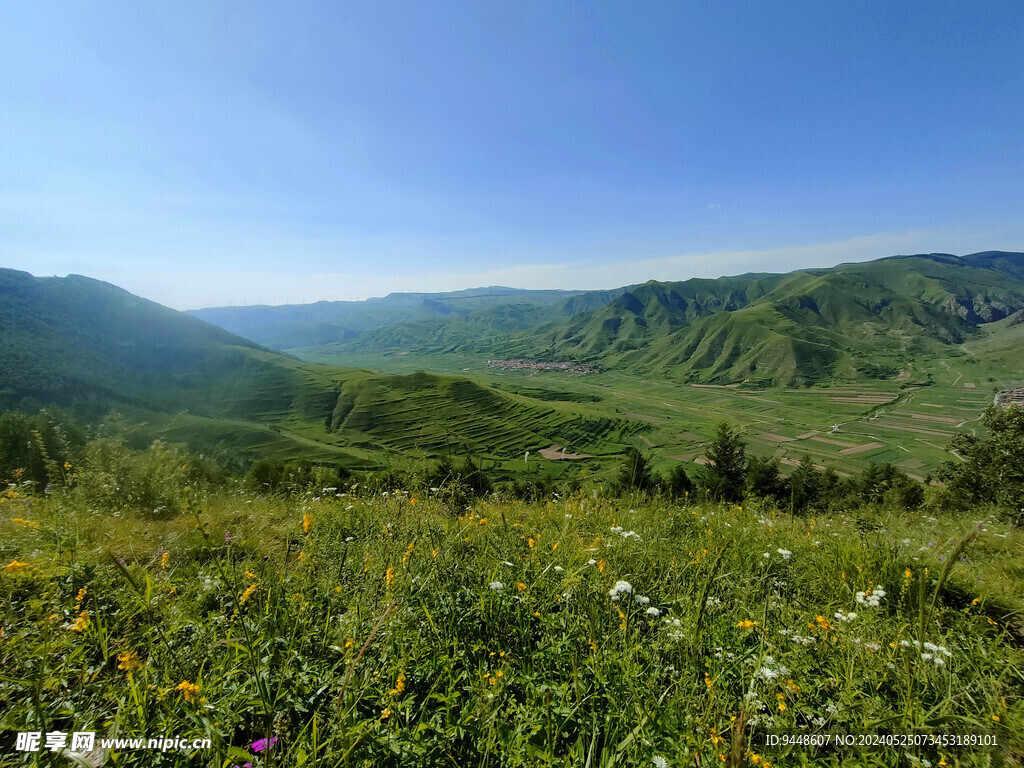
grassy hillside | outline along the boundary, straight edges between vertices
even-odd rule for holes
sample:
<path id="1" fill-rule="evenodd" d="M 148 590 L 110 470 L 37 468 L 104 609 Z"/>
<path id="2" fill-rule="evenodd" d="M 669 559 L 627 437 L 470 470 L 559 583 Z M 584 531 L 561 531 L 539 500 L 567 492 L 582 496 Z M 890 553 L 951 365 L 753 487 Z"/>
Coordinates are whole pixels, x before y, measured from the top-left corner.
<path id="1" fill-rule="evenodd" d="M 90 757 L 126 766 L 440 766 L 767 766 L 1019 765 L 1024 753 L 1024 655 L 1020 643 L 1022 534 L 980 511 L 966 519 L 931 512 L 898 514 L 879 509 L 797 519 L 763 506 L 686 506 L 581 493 L 536 504 L 490 500 L 454 510 L 435 496 L 410 493 L 359 495 L 346 488 L 284 500 L 226 491 L 194 499 L 199 514 L 157 519 L 130 509 L 98 516 L 94 496 L 73 490 L 47 498 L 8 498 L 0 508 L 0 665 L 0 722 L 6 730 L 97 731 L 97 736 L 210 738 L 206 750 L 162 752 L 111 746 Z M 910 746 L 860 745 L 858 734 L 921 736 Z M 965 733 L 979 742 L 953 746 L 929 737 Z M 768 733 L 806 738 L 803 744 L 766 744 Z M 850 734 L 855 743 L 838 745 L 834 736 Z"/>
<path id="2" fill-rule="evenodd" d="M 510 464 L 529 451 L 568 443 L 595 456 L 620 452 L 630 436 L 648 428 L 643 422 L 588 411 L 584 404 L 553 402 L 503 392 L 457 377 L 422 374 L 395 376 L 309 363 L 269 350 L 192 317 L 139 298 L 113 286 L 81 277 L 39 279 L 8 270 L 0 272 L 4 301 L 0 308 L 0 355 L 0 411 L 55 403 L 98 416 L 115 407 L 128 417 L 135 438 L 183 441 L 205 452 L 226 456 L 298 458 L 380 465 L 399 457 L 421 458 L 468 454 Z"/>
<path id="3" fill-rule="evenodd" d="M 526 307 L 493 306 L 460 315 L 391 324 L 328 344 L 307 344 L 290 350 L 308 360 L 347 360 L 384 355 L 478 355 L 596 363 L 605 368 L 706 383 L 744 382 L 759 386 L 805 386 L 819 382 L 891 379 L 912 368 L 963 355 L 959 345 L 992 335 L 982 329 L 1024 309 L 1024 253 L 988 252 L 962 257 L 940 254 L 893 257 L 872 262 L 778 275 L 754 274 L 713 280 L 697 279 L 680 282 L 652 282 L 611 291 L 585 293 L 556 304 Z"/>
<path id="4" fill-rule="evenodd" d="M 746 381 L 778 385 L 805 385 L 819 381 L 890 377 L 925 354 L 958 354 L 957 346 L 979 335 L 979 328 L 1024 309 L 1024 284 L 1014 275 L 1024 261 L 1024 254 L 1001 254 L 982 258 L 937 255 L 890 258 L 864 264 L 843 265 L 829 270 L 807 270 L 784 275 L 646 284 L 631 289 L 608 304 L 565 321 L 522 332 L 495 344 L 493 354 L 599 362 L 609 368 L 619 368 L 711 383 Z"/>

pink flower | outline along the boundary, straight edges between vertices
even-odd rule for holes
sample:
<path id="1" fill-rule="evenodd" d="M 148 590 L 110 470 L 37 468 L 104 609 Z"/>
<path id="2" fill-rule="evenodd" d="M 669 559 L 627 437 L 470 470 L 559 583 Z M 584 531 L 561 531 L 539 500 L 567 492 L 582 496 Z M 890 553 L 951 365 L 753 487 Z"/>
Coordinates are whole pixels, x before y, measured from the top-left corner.
<path id="1" fill-rule="evenodd" d="M 251 747 L 254 752 L 261 752 L 273 747 L 278 740 L 278 737 L 272 737 L 270 740 L 266 739 L 266 738 L 258 740 L 252 743 Z"/>

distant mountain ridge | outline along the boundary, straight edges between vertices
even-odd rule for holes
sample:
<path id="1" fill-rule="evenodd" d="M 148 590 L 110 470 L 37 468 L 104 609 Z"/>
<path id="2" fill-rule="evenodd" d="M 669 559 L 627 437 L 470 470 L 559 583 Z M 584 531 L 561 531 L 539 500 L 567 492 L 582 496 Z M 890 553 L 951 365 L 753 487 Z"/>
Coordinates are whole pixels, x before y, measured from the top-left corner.
<path id="1" fill-rule="evenodd" d="M 597 363 L 606 367 L 712 383 L 751 381 L 764 384 L 805 385 L 824 380 L 894 376 L 908 362 L 927 355 L 946 354 L 985 327 L 1024 309 L 1024 253 L 987 251 L 960 257 L 946 253 L 904 255 L 782 274 L 753 273 L 735 277 L 647 283 L 605 291 L 575 292 L 567 296 L 551 291 L 535 298 L 532 292 L 511 293 L 473 308 L 468 303 L 449 313 L 410 308 L 414 300 L 427 301 L 423 294 L 391 295 L 395 320 L 358 332 L 307 334 L 291 325 L 286 349 L 319 357 L 351 354 L 468 352 Z M 267 329 L 253 338 L 267 344 L 275 332 Z M 302 314 L 308 310 L 292 307 L 287 311 Z"/>
<path id="2" fill-rule="evenodd" d="M 189 314 L 264 345 L 281 350 L 331 343 L 351 339 L 364 332 L 401 323 L 462 317 L 476 310 L 498 305 L 543 307 L 559 303 L 583 293 L 582 291 L 528 290 L 493 286 L 442 293 L 393 293 L 383 297 L 357 301 L 318 302 L 311 304 L 270 306 L 218 307 L 190 310 Z"/>

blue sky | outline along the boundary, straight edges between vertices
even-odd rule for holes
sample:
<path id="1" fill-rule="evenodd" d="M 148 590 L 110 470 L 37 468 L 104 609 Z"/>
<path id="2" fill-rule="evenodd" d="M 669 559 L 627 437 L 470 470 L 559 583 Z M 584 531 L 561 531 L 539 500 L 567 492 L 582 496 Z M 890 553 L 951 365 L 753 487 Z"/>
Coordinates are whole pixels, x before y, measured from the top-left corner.
<path id="1" fill-rule="evenodd" d="M 0 265 L 43 275 L 77 273 L 103 279 L 176 308 L 361 298 L 397 290 L 449 290 L 484 284 L 573 288 L 609 287 L 646 280 L 795 269 L 918 251 L 1024 250 L 1024 68 L 1018 46 L 1024 32 L 1024 2 L 962 2 L 568 2 L 334 2 L 18 3 L 6 8 L 0 46 Z"/>

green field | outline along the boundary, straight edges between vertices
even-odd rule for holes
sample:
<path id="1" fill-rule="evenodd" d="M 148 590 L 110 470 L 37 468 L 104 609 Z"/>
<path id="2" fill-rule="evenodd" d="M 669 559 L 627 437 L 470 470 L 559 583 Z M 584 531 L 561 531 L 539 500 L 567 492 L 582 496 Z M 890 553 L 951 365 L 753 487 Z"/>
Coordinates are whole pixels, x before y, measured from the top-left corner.
<path id="1" fill-rule="evenodd" d="M 741 386 L 697 385 L 630 375 L 617 370 L 581 376 L 554 371 L 528 372 L 491 369 L 483 356 L 462 354 L 316 357 L 325 363 L 372 368 L 388 373 L 428 370 L 467 377 L 485 387 L 514 392 L 532 392 L 550 406 L 555 398 L 578 397 L 577 406 L 605 418 L 623 419 L 645 425 L 646 429 L 624 440 L 652 456 L 661 469 L 680 461 L 692 463 L 702 459 L 703 447 L 722 420 L 741 426 L 751 453 L 778 457 L 784 467 L 791 467 L 805 455 L 841 474 L 855 474 L 871 463 L 891 462 L 922 480 L 944 461 L 955 459 L 947 450 L 951 437 L 960 429 L 971 430 L 997 390 L 1020 384 L 1010 371 L 998 378 L 980 374 L 970 356 L 940 362 L 930 371 L 907 370 L 899 380 L 800 388 L 751 389 Z M 550 424 L 544 438 L 573 453 L 593 453 L 584 444 Z M 519 459 L 521 454 L 504 454 L 505 460 Z M 314 350 L 297 350 L 304 355 L 317 356 Z M 502 459 L 501 450 L 487 454 Z"/>

